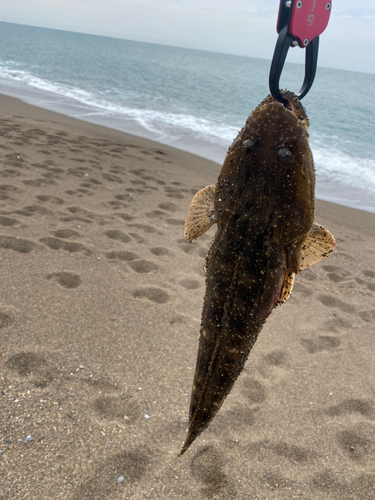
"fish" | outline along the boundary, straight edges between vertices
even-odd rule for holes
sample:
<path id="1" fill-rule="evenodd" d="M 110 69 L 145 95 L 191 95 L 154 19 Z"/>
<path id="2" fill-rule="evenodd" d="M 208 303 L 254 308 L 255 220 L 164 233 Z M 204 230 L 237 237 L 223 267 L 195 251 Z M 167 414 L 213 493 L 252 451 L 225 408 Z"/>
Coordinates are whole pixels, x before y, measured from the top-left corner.
<path id="1" fill-rule="evenodd" d="M 229 148 L 216 184 L 205 187 L 193 197 L 185 221 L 185 237 L 190 242 L 195 241 L 216 223 L 217 230 L 206 258 L 206 290 L 203 307 L 197 360 L 191 396 L 187 437 L 178 456 L 182 455 L 208 426 L 219 410 L 241 372 L 261 329 L 272 310 L 290 298 L 296 275 L 331 254 L 335 247 L 335 239 L 329 231 L 314 221 L 315 201 L 315 171 L 313 158 L 309 143 L 309 121 L 304 108 L 296 95 L 283 89 L 284 105 L 269 95 L 255 108 Z"/>

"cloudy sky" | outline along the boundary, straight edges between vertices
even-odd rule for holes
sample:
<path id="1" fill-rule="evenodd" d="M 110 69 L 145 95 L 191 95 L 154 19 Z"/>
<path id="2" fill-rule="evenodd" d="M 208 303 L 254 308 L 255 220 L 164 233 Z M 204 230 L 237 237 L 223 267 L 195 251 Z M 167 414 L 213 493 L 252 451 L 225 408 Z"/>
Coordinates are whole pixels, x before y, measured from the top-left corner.
<path id="1" fill-rule="evenodd" d="M 65 0 L 0 0 L 0 20 L 9 22 L 74 31 L 163 44 L 270 59 L 273 53 L 276 37 L 275 28 L 279 4 L 279 0 Z M 332 15 L 327 29 L 321 37 L 319 64 L 322 66 L 375 73 L 375 0 L 357 0 L 354 4 L 349 0 L 333 0 Z M 303 62 L 304 51 L 295 48 L 288 57 L 289 62 Z"/>

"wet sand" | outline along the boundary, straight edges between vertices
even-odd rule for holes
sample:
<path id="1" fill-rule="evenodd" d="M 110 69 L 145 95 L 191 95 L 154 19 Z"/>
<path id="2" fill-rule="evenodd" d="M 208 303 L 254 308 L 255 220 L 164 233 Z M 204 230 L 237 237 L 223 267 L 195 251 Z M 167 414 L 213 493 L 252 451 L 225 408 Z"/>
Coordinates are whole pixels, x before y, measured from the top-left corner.
<path id="1" fill-rule="evenodd" d="M 316 219 L 334 234 L 338 246 L 330 258 L 298 275 L 292 297 L 269 317 L 240 378 L 212 424 L 180 459 L 176 458 L 186 434 L 190 394 L 195 364 L 204 291 L 204 261 L 214 230 L 191 245 L 183 237 L 183 222 L 193 194 L 206 185 L 215 183 L 221 166 L 176 149 L 27 105 L 15 99 L 0 95 L 0 256 L 1 262 L 0 337 L 0 499 L 116 499 L 369 500 L 375 498 L 375 345 L 375 215 L 317 200 Z"/>

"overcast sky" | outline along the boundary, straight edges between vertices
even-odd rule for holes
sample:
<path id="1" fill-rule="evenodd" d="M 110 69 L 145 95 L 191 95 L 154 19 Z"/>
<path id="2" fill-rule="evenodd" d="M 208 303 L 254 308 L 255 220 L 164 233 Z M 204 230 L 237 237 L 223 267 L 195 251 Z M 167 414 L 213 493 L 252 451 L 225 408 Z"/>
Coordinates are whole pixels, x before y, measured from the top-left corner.
<path id="1" fill-rule="evenodd" d="M 0 20 L 4 21 L 115 37 L 234 54 L 271 59 L 277 37 L 275 28 L 279 4 L 279 0 L 13 0 L 0 0 Z M 334 0 L 330 22 L 320 39 L 319 64 L 322 66 L 375 73 L 375 0 L 358 0 L 354 2 L 347 0 Z M 304 50 L 294 49 L 288 56 L 289 62 L 303 62 Z"/>

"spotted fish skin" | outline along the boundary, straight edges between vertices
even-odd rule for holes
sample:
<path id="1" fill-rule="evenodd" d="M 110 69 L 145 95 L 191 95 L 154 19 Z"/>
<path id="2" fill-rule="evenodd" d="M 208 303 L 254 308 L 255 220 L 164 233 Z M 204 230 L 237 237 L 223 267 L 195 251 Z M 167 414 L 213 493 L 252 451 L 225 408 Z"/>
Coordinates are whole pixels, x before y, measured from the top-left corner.
<path id="1" fill-rule="evenodd" d="M 278 302 L 287 278 L 301 270 L 301 249 L 313 224 L 315 199 L 315 173 L 312 154 L 308 142 L 308 120 L 304 109 L 294 94 L 284 91 L 283 96 L 288 102 L 288 109 L 269 96 L 252 112 L 243 128 L 229 149 L 216 185 L 212 187 L 214 210 L 207 209 L 207 217 L 211 218 L 209 225 L 217 223 L 218 228 L 206 261 L 206 292 L 203 309 L 196 369 L 191 398 L 188 435 L 180 453 L 184 453 L 199 434 L 207 428 L 224 401 L 242 370 L 250 352 L 267 317 Z M 195 225 L 194 198 L 191 207 L 192 215 L 188 213 L 185 234 L 190 241 L 197 238 L 197 234 L 189 238 L 190 227 Z M 196 226 L 201 234 L 205 231 Z"/>

